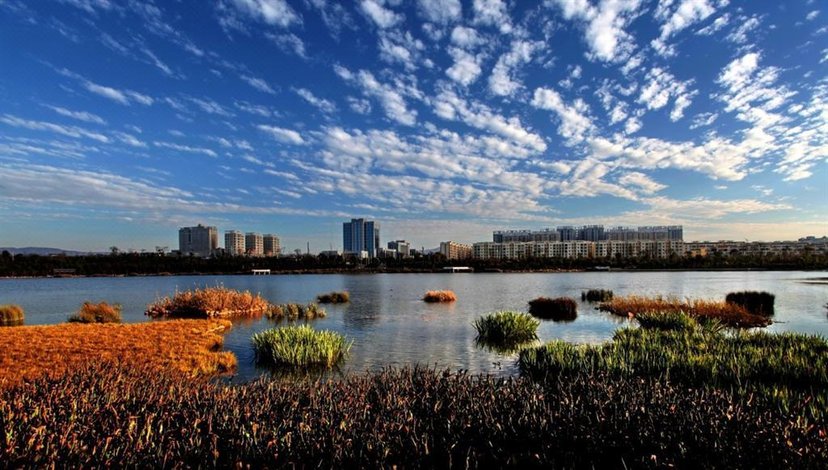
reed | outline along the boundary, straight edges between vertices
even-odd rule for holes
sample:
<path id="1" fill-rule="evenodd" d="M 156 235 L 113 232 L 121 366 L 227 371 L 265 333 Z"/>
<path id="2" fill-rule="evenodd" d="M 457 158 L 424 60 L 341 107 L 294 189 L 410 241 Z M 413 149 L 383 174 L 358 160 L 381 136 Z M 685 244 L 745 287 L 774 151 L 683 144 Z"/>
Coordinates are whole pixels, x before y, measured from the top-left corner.
<path id="1" fill-rule="evenodd" d="M 121 467 L 138 468 L 447 468 L 455 466 L 478 468 L 823 468 L 828 456 L 826 421 L 809 418 L 815 403 L 808 397 L 791 393 L 784 408 L 763 395 L 743 396 L 730 389 L 690 387 L 643 378 L 632 380 L 595 375 L 539 384 L 520 378 L 500 378 L 418 368 L 392 369 L 324 381 L 285 381 L 264 379 L 232 385 L 214 381 L 191 380 L 151 370 L 118 368 L 105 364 L 89 364 L 73 369 L 59 377 L 0 390 L 0 466 L 12 468 L 46 467 L 87 468 Z"/>
<path id="2" fill-rule="evenodd" d="M 612 300 L 614 294 L 612 290 L 598 289 L 590 289 L 581 293 L 581 298 L 583 301 L 596 302 L 604 302 Z"/>
<path id="3" fill-rule="evenodd" d="M 454 292 L 449 290 L 438 290 L 436 291 L 427 291 L 423 297 L 423 301 L 431 303 L 444 303 L 453 302 L 457 300 L 457 298 Z"/>
<path id="4" fill-rule="evenodd" d="M 326 317 L 326 313 L 325 309 L 314 303 L 303 304 L 293 303 L 288 303 L 284 304 L 271 304 L 265 313 L 268 318 L 272 320 L 281 320 L 286 319 L 290 321 L 301 320 L 309 320 Z"/>
<path id="5" fill-rule="evenodd" d="M 637 314 L 635 318 L 641 326 L 645 328 L 665 330 L 687 331 L 692 330 L 698 326 L 697 321 L 682 312 L 664 311 L 649 311 Z"/>
<path id="6" fill-rule="evenodd" d="M 774 306 L 775 296 L 769 292 L 745 291 L 740 292 L 732 292 L 727 294 L 725 301 L 730 304 L 734 304 L 743 307 L 749 312 L 753 314 L 760 315 L 769 316 L 774 314 Z"/>
<path id="7" fill-rule="evenodd" d="M 576 319 L 577 315 L 577 305 L 576 301 L 570 298 L 563 297 L 555 298 L 540 297 L 529 301 L 529 313 L 536 317 L 544 319 L 551 319 L 557 321 L 571 321 Z"/>
<path id="8" fill-rule="evenodd" d="M 334 304 L 343 303 L 348 303 L 350 300 L 350 294 L 345 291 L 341 292 L 332 292 L 324 294 L 320 294 L 317 298 L 317 303 L 330 303 Z"/>
<path id="9" fill-rule="evenodd" d="M 316 330 L 307 325 L 301 325 L 270 329 L 253 335 L 252 340 L 258 362 L 280 366 L 306 367 L 315 366 L 332 367 L 347 356 L 353 343 L 338 333 L 325 330 Z"/>
<path id="10" fill-rule="evenodd" d="M 23 308 L 18 305 L 10 304 L 5 305 L 0 305 L 0 325 L 19 325 L 23 323 L 25 317 Z"/>
<path id="11" fill-rule="evenodd" d="M 230 322 L 223 320 L 172 320 L 172 321 L 131 324 L 101 323 L 86 324 L 68 323 L 45 326 L 28 326 L 0 329 L 0 385 L 17 383 L 46 375 L 53 377 L 95 361 L 116 361 L 121 369 L 137 368 L 155 371 L 170 370 L 190 376 L 209 375 L 231 371 L 235 368 L 236 358 L 231 352 L 221 352 L 223 341 L 222 333 L 231 327 Z"/>
<path id="12" fill-rule="evenodd" d="M 528 314 L 511 311 L 500 311 L 479 318 L 473 322 L 473 326 L 477 332 L 477 340 L 484 344 L 490 344 L 508 347 L 538 339 L 536 332 L 540 322 Z"/>
<path id="13" fill-rule="evenodd" d="M 121 318 L 122 306 L 119 304 L 110 304 L 106 302 L 93 303 L 88 301 L 83 303 L 78 312 L 69 317 L 67 321 L 71 323 L 121 323 Z"/>
<path id="14" fill-rule="evenodd" d="M 616 315 L 632 317 L 645 312 L 683 312 L 695 318 L 716 319 L 726 326 L 743 328 L 764 327 L 772 323 L 770 319 L 766 317 L 749 313 L 744 307 L 727 302 L 699 299 L 688 299 L 683 301 L 675 297 L 655 297 L 627 296 L 625 297 L 616 297 L 609 301 L 600 304 L 599 309 Z"/>
<path id="15" fill-rule="evenodd" d="M 155 318 L 218 318 L 257 317 L 262 315 L 269 309 L 269 303 L 259 295 L 255 295 L 246 290 L 242 292 L 222 287 L 209 287 L 202 289 L 197 289 L 181 292 L 176 292 L 174 296 L 161 298 L 154 303 L 149 305 L 145 313 L 149 316 Z"/>

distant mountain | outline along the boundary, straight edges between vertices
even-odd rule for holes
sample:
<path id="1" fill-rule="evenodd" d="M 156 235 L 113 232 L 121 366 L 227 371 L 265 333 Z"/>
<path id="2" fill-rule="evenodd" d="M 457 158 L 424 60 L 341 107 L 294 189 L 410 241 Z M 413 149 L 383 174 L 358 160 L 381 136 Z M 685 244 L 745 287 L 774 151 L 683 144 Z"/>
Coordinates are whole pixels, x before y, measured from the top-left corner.
<path id="1" fill-rule="evenodd" d="M 89 254 L 88 252 L 84 252 L 54 248 L 44 247 L 22 247 L 18 248 L 14 247 L 0 247 L 0 253 L 7 251 L 14 255 L 32 255 L 30 254 L 45 256 L 63 254 L 67 256 L 80 256 Z"/>

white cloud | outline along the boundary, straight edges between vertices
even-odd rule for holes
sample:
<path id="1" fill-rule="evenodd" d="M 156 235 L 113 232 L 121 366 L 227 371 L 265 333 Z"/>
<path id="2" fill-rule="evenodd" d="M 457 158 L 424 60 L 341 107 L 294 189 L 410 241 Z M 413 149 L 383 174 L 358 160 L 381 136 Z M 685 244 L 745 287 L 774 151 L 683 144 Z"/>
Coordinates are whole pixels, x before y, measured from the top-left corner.
<path id="1" fill-rule="evenodd" d="M 0 115 L 0 121 L 10 126 L 27 129 L 51 132 L 70 137 L 79 138 L 88 138 L 99 142 L 106 143 L 110 142 L 109 138 L 102 134 L 90 131 L 74 126 L 68 126 L 60 125 L 43 121 L 37 121 L 24 119 L 19 117 L 7 114 Z"/>
<path id="2" fill-rule="evenodd" d="M 666 188 L 668 186 L 657 182 L 648 176 L 640 172 L 627 172 L 618 179 L 619 183 L 625 186 L 631 186 L 636 187 L 637 190 L 643 194 L 651 195 Z"/>
<path id="3" fill-rule="evenodd" d="M 300 88 L 294 90 L 299 96 L 312 105 L 316 107 L 321 111 L 325 113 L 332 113 L 336 111 L 336 107 L 335 103 L 325 99 L 317 97 L 309 90 L 305 88 Z"/>
<path id="4" fill-rule="evenodd" d="M 418 0 L 419 9 L 425 18 L 429 21 L 440 24 L 445 24 L 460 19 L 462 12 L 462 7 L 459 0 Z"/>
<path id="5" fill-rule="evenodd" d="M 709 113 L 702 113 L 694 117 L 689 129 L 695 129 L 712 125 L 718 117 L 718 113 L 707 112 Z"/>
<path id="6" fill-rule="evenodd" d="M 254 88 L 264 93 L 272 94 L 276 94 L 276 91 L 264 80 L 260 78 L 247 75 L 241 75 L 240 78 Z"/>
<path id="7" fill-rule="evenodd" d="M 397 85 L 393 86 L 379 82 L 370 71 L 362 70 L 355 74 L 346 68 L 336 65 L 334 68 L 337 74 L 346 81 L 359 85 L 365 95 L 377 99 L 383 107 L 387 117 L 403 125 L 411 126 L 415 124 L 417 120 L 417 112 L 407 107 L 403 94 L 400 91 L 407 93 L 415 92 L 412 90 L 406 90 Z"/>
<path id="8" fill-rule="evenodd" d="M 282 27 L 287 27 L 293 24 L 302 22 L 301 18 L 292 7 L 291 8 L 285 0 L 232 0 L 232 4 L 237 9 L 251 17 L 271 25 Z"/>
<path id="9" fill-rule="evenodd" d="M 420 53 L 425 49 L 424 43 L 420 40 L 413 37 L 410 32 L 401 33 L 400 31 L 380 32 L 379 41 L 380 57 L 384 60 L 391 63 L 398 62 L 403 64 L 407 70 L 412 70 L 416 69 Z"/>
<path id="10" fill-rule="evenodd" d="M 208 98 L 198 98 L 190 97 L 187 99 L 207 113 L 212 114 L 218 115 L 226 117 L 231 117 L 234 115 L 230 111 L 225 108 L 220 104 L 213 100 Z"/>
<path id="11" fill-rule="evenodd" d="M 346 99 L 348 102 L 351 109 L 355 112 L 359 114 L 369 114 L 371 111 L 371 105 L 369 101 L 364 99 L 360 99 L 348 96 Z"/>
<path id="12" fill-rule="evenodd" d="M 526 129 L 517 117 L 507 118 L 496 114 L 488 107 L 480 103 L 468 103 L 451 90 L 442 90 L 433 101 L 434 111 L 440 117 L 450 120 L 459 120 L 474 128 L 489 131 L 506 138 L 534 152 L 544 152 L 547 146 L 542 137 L 536 133 Z"/>
<path id="13" fill-rule="evenodd" d="M 608 62 L 619 62 L 629 57 L 635 47 L 634 38 L 624 30 L 636 16 L 642 1 L 638 0 L 619 1 L 615 0 L 602 0 L 596 8 L 589 0 L 550 0 L 549 4 L 554 4 L 561 8 L 565 19 L 574 19 L 582 21 L 586 24 L 585 39 L 591 51 L 590 58 Z"/>
<path id="14" fill-rule="evenodd" d="M 48 105 L 44 105 L 48 108 L 63 116 L 82 121 L 92 123 L 104 125 L 106 121 L 98 115 L 84 111 L 74 111 L 61 107 Z"/>
<path id="15" fill-rule="evenodd" d="M 117 102 L 123 105 L 129 105 L 134 102 L 144 105 L 151 105 L 154 101 L 151 97 L 131 90 L 120 90 L 110 87 L 97 84 L 89 81 L 85 81 L 84 86 L 87 90 L 98 95 Z"/>
<path id="16" fill-rule="evenodd" d="M 515 70 L 522 65 L 530 62 L 533 53 L 542 47 L 542 43 L 519 40 L 512 42 L 511 50 L 500 57 L 497 62 L 489 79 L 489 90 L 496 95 L 503 96 L 512 96 L 516 91 L 522 87 L 522 84 L 513 78 Z"/>
<path id="17" fill-rule="evenodd" d="M 587 104 L 581 99 L 576 99 L 572 105 L 567 105 L 556 91 L 548 88 L 541 87 L 535 90 L 531 105 L 537 108 L 553 111 L 556 113 L 560 121 L 558 129 L 558 133 L 567 140 L 570 145 L 581 143 L 594 128 L 589 116 L 589 109 Z"/>
<path id="18" fill-rule="evenodd" d="M 282 143 L 297 145 L 302 145 L 306 143 L 302 136 L 297 131 L 280 127 L 265 125 L 258 125 L 257 128 L 262 131 L 268 134 L 276 140 Z"/>
<path id="19" fill-rule="evenodd" d="M 458 25 L 452 30 L 451 37 L 451 42 L 456 45 L 463 48 L 470 49 L 485 43 L 485 42 L 475 29 L 460 25 Z"/>
<path id="20" fill-rule="evenodd" d="M 661 26 L 660 36 L 651 43 L 656 51 L 663 55 L 672 55 L 672 49 L 667 43 L 670 37 L 695 23 L 705 20 L 716 11 L 716 4 L 711 0 L 681 0 L 670 13 L 670 7 L 675 3 L 671 1 L 662 1 L 656 13 L 656 17 L 665 21 Z"/>
<path id="21" fill-rule="evenodd" d="M 361 0 L 360 5 L 362 12 L 376 24 L 379 28 L 383 29 L 392 27 L 401 22 L 404 17 L 400 14 L 398 14 L 389 9 L 385 8 L 383 0 Z"/>
<path id="22" fill-rule="evenodd" d="M 473 55 L 460 48 L 450 48 L 449 53 L 454 60 L 454 64 L 446 70 L 446 75 L 457 83 L 467 86 L 476 81 L 482 71 L 481 67 L 482 55 Z"/>
<path id="23" fill-rule="evenodd" d="M 282 50 L 288 53 L 292 53 L 302 58 L 306 59 L 308 58 L 304 42 L 296 35 L 292 33 L 284 33 L 278 34 L 270 33 L 266 33 L 265 36 Z"/>
<path id="24" fill-rule="evenodd" d="M 736 44 L 744 44 L 748 42 L 748 34 L 749 34 L 760 25 L 760 21 L 756 16 L 748 18 L 744 17 L 740 17 L 737 21 L 739 25 L 736 29 L 726 36 L 727 40 Z"/>
<path id="25" fill-rule="evenodd" d="M 818 10 L 813 10 L 806 15 L 806 20 L 811 21 L 815 20 L 819 14 L 821 12 Z"/>
<path id="26" fill-rule="evenodd" d="M 169 149 L 181 152 L 192 153 L 196 153 L 206 155 L 215 158 L 218 156 L 216 152 L 211 149 L 202 147 L 196 147 L 185 145 L 168 142 L 160 141 L 154 141 L 153 145 L 157 147 Z"/>
<path id="27" fill-rule="evenodd" d="M 706 36 L 712 35 L 720 30 L 729 24 L 730 20 L 730 16 L 727 12 L 721 16 L 717 18 L 709 25 L 705 27 L 698 30 L 695 34 Z"/>
<path id="28" fill-rule="evenodd" d="M 507 4 L 502 0 L 474 0 L 472 5 L 474 14 L 474 23 L 491 26 L 499 28 L 500 32 L 504 34 L 510 33 L 513 29 L 510 16 L 509 16 Z"/>
<path id="29" fill-rule="evenodd" d="M 672 74 L 665 70 L 658 67 L 654 67 L 648 71 L 646 78 L 647 82 L 642 86 L 640 94 L 637 101 L 643 104 L 650 110 L 656 110 L 666 106 L 671 98 L 675 99 L 673 109 L 670 114 L 670 119 L 675 122 L 683 117 L 684 111 L 691 103 L 692 98 L 697 92 L 688 88 L 692 85 L 692 81 L 688 82 L 683 82 L 675 78 Z"/>

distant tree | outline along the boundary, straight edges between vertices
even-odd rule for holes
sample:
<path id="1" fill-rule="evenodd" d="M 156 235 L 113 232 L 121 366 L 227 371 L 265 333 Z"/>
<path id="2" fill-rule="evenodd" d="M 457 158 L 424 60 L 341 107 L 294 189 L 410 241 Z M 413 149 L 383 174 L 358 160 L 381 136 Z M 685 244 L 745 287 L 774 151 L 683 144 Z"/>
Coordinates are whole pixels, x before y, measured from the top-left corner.
<path id="1" fill-rule="evenodd" d="M 112 256 L 116 256 L 120 253 L 120 249 L 116 246 L 111 246 L 109 249 Z"/>

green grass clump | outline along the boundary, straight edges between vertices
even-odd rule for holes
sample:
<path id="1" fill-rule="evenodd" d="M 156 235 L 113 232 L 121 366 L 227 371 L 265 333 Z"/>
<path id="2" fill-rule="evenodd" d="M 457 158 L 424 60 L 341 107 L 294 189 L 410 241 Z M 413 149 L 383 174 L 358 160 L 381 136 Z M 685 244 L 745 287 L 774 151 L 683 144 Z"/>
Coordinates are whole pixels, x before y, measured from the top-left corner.
<path id="1" fill-rule="evenodd" d="M 774 314 L 774 308 L 775 296 L 769 292 L 747 291 L 733 292 L 727 294 L 725 301 L 730 304 L 734 304 L 743 307 L 749 312 L 753 314 L 760 315 L 769 316 Z"/>
<path id="2" fill-rule="evenodd" d="M 304 367 L 319 366 L 330 368 L 347 356 L 352 345 L 345 337 L 338 333 L 325 330 L 316 330 L 307 325 L 301 325 L 270 329 L 253 335 L 252 340 L 256 353 L 257 360 L 262 363 L 284 366 Z"/>
<path id="3" fill-rule="evenodd" d="M 342 303 L 348 303 L 350 300 L 350 296 L 348 292 L 344 291 L 342 292 L 332 292 L 324 294 L 320 294 L 317 298 L 317 303 L 331 303 L 335 304 Z"/>
<path id="4" fill-rule="evenodd" d="M 725 332 L 716 326 L 704 325 L 685 315 L 647 314 L 641 328 L 628 328 L 617 331 L 612 341 L 604 344 L 575 346 L 559 341 L 521 352 L 519 363 L 520 370 L 530 376 L 541 377 L 599 372 L 628 378 L 645 376 L 681 382 L 696 386 L 744 386 L 749 384 L 770 387 L 824 390 L 828 385 L 828 341 L 821 337 L 794 333 L 773 334 L 740 330 Z"/>
<path id="5" fill-rule="evenodd" d="M 24 309 L 18 305 L 9 304 L 7 305 L 0 305 L 0 325 L 16 325 L 21 324 L 24 320 Z"/>
<path id="6" fill-rule="evenodd" d="M 672 330 L 681 331 L 692 330 L 698 326 L 698 322 L 693 318 L 683 312 L 663 311 L 650 311 L 637 314 L 635 318 L 642 327 L 663 330 Z"/>
<path id="7" fill-rule="evenodd" d="M 480 343 L 507 346 L 528 342 L 537 339 L 536 331 L 540 323 L 530 315 L 518 312 L 508 311 L 501 311 L 484 316 L 474 321 L 473 325 L 477 332 L 477 339 Z"/>
<path id="8" fill-rule="evenodd" d="M 544 319 L 551 319 L 557 321 L 571 321 L 576 319 L 577 315 L 577 305 L 576 301 L 570 298 L 564 297 L 554 298 L 540 297 L 533 300 L 529 301 L 529 313 L 536 317 Z"/>
<path id="9" fill-rule="evenodd" d="M 588 291 L 582 292 L 581 297 L 582 300 L 592 302 L 603 302 L 608 301 L 612 299 L 614 294 L 612 290 L 598 289 L 589 289 Z"/>
<path id="10" fill-rule="evenodd" d="M 121 315 L 122 307 L 118 304 L 109 304 L 106 302 L 95 303 L 89 302 L 84 302 L 78 312 L 69 317 L 67 321 L 71 323 L 121 323 Z"/>
<path id="11" fill-rule="evenodd" d="M 287 303 L 285 304 L 271 304 L 265 312 L 265 315 L 272 320 L 279 320 L 286 319 L 290 321 L 294 321 L 299 319 L 308 320 L 325 317 L 326 313 L 325 309 L 314 303 L 303 304 L 293 303 Z"/>

